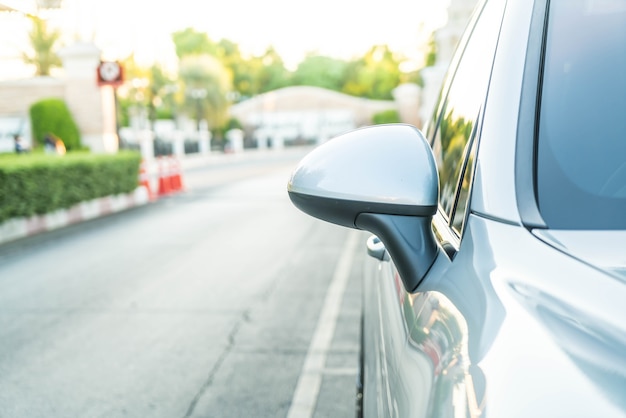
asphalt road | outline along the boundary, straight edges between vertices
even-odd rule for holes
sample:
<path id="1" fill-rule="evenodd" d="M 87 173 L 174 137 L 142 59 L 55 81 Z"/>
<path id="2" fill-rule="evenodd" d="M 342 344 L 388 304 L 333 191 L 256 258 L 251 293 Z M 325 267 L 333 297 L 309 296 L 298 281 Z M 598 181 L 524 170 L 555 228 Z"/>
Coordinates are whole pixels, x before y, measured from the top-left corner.
<path id="1" fill-rule="evenodd" d="M 361 299 L 361 273 L 366 235 L 324 223 L 306 216 L 290 205 L 285 184 L 302 151 L 194 161 L 186 166 L 184 178 L 187 191 L 132 210 L 0 246 L 0 417 L 334 417 L 353 417 Z"/>

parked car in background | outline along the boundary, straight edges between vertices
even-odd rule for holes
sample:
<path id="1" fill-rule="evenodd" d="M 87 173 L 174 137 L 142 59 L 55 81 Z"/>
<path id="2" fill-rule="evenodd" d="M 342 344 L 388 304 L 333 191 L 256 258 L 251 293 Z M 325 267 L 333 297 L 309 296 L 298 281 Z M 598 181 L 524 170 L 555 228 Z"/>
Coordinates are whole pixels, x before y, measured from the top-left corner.
<path id="1" fill-rule="evenodd" d="M 626 417 L 626 0 L 488 0 L 479 2 L 453 59 L 436 107 L 423 132 L 410 125 L 394 124 L 363 128 L 332 139 L 305 156 L 288 182 L 289 197 L 299 209 L 322 220 L 375 233 L 365 244 L 372 260 L 364 279 L 360 416 L 378 417 Z"/>

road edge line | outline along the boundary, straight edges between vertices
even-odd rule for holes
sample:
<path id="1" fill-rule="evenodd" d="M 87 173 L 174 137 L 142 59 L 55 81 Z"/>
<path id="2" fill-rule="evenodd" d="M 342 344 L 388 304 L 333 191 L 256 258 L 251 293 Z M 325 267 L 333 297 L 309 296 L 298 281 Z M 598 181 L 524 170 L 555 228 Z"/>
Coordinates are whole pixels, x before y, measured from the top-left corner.
<path id="1" fill-rule="evenodd" d="M 327 356 L 337 323 L 343 298 L 352 266 L 359 235 L 357 231 L 350 230 L 342 251 L 331 282 L 328 288 L 322 310 L 301 371 L 288 413 L 286 418 L 312 418 L 317 403 Z"/>

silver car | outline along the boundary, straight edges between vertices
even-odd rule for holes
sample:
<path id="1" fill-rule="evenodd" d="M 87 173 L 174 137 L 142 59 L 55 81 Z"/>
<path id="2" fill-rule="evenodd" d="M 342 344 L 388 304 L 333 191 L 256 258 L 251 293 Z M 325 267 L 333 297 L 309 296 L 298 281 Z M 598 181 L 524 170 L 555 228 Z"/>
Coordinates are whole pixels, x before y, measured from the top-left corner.
<path id="1" fill-rule="evenodd" d="M 486 0 L 479 3 L 453 60 L 436 107 L 423 132 L 410 125 L 382 125 L 363 128 L 332 139 L 305 156 L 288 182 L 289 197 L 298 208 L 320 219 L 373 233 L 366 246 L 372 262 L 364 281 L 359 415 L 374 417 L 626 417 L 626 0 Z"/>

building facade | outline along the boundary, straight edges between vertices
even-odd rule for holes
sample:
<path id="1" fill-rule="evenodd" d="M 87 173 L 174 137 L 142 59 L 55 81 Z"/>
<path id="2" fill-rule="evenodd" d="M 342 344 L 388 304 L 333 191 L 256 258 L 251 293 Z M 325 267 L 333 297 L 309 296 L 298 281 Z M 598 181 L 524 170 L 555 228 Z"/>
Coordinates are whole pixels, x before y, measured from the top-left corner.
<path id="1" fill-rule="evenodd" d="M 245 137 L 253 140 L 259 148 L 273 147 L 280 148 L 286 144 L 302 142 L 311 143 L 319 143 L 344 132 L 362 126 L 371 124 L 373 114 L 387 110 L 397 110 L 397 103 L 393 101 L 372 100 L 359 98 L 317 87 L 305 86 L 296 86 L 279 89 L 259 95 L 231 107 L 231 116 L 239 120 L 243 125 Z"/>

